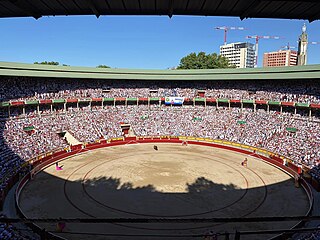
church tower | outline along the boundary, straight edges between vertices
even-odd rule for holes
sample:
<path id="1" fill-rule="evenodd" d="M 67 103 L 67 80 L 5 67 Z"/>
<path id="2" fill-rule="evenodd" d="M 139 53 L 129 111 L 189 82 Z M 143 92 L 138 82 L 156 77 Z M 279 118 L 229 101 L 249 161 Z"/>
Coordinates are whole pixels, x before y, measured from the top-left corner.
<path id="1" fill-rule="evenodd" d="M 307 63 L 307 52 L 308 40 L 308 36 L 306 32 L 306 25 L 304 24 L 302 28 L 302 34 L 299 36 L 298 51 L 297 65 L 306 65 Z"/>

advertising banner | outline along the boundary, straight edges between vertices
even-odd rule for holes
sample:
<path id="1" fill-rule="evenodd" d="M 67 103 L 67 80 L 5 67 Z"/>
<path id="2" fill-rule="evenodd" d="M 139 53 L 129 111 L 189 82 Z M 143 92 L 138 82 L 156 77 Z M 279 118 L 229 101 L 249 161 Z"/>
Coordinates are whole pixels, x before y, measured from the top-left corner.
<path id="1" fill-rule="evenodd" d="M 165 104 L 168 105 L 182 105 L 184 102 L 184 97 L 165 97 Z"/>

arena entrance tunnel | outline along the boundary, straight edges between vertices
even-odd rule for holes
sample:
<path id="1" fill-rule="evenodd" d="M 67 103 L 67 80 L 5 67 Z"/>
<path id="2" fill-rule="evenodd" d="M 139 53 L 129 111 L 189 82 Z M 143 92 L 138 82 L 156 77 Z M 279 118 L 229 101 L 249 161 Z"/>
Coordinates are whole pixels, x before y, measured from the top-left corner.
<path id="1" fill-rule="evenodd" d="M 162 137 L 136 137 L 101 140 L 93 144 L 73 146 L 69 149 L 44 156 L 33 162 L 34 169 L 25 176 L 19 184 L 16 193 L 17 209 L 23 218 L 38 219 L 32 227 L 43 234 L 52 239 L 98 239 L 154 239 L 201 239 L 211 231 L 218 233 L 221 240 L 231 236 L 237 239 L 275 239 L 284 237 L 278 232 L 269 232 L 273 229 L 288 229 L 301 226 L 302 222 L 294 218 L 288 221 L 293 216 L 308 216 L 312 208 L 313 196 L 308 184 L 301 178 L 298 183 L 293 180 L 298 174 L 294 165 L 283 165 L 283 159 L 275 155 L 268 157 L 252 147 L 220 140 L 164 136 Z M 286 221 L 273 222 L 272 218 L 278 218 L 289 217 Z M 247 167 L 240 165 L 246 157 L 249 161 Z M 66 227 L 57 227 L 57 223 L 62 221 Z M 253 218 L 255 222 L 245 222 L 247 218 Z M 297 188 L 294 184 L 301 184 L 302 188 Z M 46 222 L 48 218 L 58 220 Z M 56 164 L 64 170 L 59 171 Z"/>

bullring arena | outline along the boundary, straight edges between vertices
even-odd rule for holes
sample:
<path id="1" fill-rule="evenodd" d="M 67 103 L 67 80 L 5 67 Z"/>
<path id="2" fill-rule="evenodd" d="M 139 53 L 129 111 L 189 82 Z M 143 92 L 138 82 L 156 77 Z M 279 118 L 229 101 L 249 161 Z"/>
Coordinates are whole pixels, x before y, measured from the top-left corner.
<path id="1" fill-rule="evenodd" d="M 317 239 L 320 235 L 317 222 L 308 220 L 310 216 L 319 216 L 320 156 L 320 129 L 319 66 L 295 67 L 288 69 L 254 70 L 153 71 L 40 66 L 24 64 L 0 63 L 0 73 L 3 86 L 0 90 L 1 142 L 0 194 L 1 220 L 8 224 L 0 224 L 0 239 L 206 239 L 213 239 L 213 233 L 219 234 L 218 239 L 268 239 L 296 239 L 306 240 Z M 276 221 L 261 221 L 263 217 L 282 218 Z M 249 218 L 258 218 L 253 222 L 240 222 Z M 106 219 L 113 223 L 96 223 Z M 299 230 L 307 231 L 300 234 L 293 233 Z M 128 222 L 116 222 L 120 218 Z M 229 219 L 228 224 L 220 219 Z M 247 157 L 247 167 L 244 161 Z"/>
<path id="2" fill-rule="evenodd" d="M 85 151 L 81 154 L 73 156 L 59 162 L 63 167 L 63 171 L 57 171 L 54 163 L 46 168 L 32 179 L 22 190 L 19 202 L 21 209 L 28 218 L 67 218 L 71 216 L 78 218 L 102 218 L 107 216 L 111 218 L 149 217 L 170 217 L 195 218 L 269 216 L 295 216 L 307 214 L 310 206 L 308 197 L 303 188 L 295 188 L 293 179 L 285 172 L 268 163 L 261 158 L 251 156 L 209 145 L 205 146 L 190 144 L 186 147 L 180 143 L 163 143 L 133 143 Z M 159 235 L 158 239 L 162 239 L 161 235 L 175 235 L 182 234 L 191 236 L 197 234 L 202 234 L 211 230 L 219 232 L 229 231 L 233 229 L 244 230 L 271 229 L 275 224 L 280 228 L 291 228 L 296 222 L 268 223 L 263 222 L 252 224 L 245 223 L 233 224 L 189 224 L 67 224 L 66 232 L 87 232 L 106 233 L 106 228 L 108 233 L 141 234 L 148 234 Z M 69 239 L 87 239 L 89 235 L 60 234 Z M 56 225 L 43 225 L 47 230 L 56 231 Z M 264 235 L 251 237 L 247 239 L 264 239 L 269 236 Z M 248 167 L 242 166 L 241 163 L 246 156 L 248 160 Z M 158 145 L 158 150 L 153 149 L 154 144 Z M 199 237 L 194 239 L 203 239 Z"/>

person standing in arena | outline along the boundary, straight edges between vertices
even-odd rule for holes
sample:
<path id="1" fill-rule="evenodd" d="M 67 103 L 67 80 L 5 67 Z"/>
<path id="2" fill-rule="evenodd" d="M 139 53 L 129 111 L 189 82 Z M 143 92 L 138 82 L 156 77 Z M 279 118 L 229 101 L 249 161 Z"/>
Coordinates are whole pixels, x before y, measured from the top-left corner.
<path id="1" fill-rule="evenodd" d="M 247 167 L 248 161 L 248 159 L 246 157 L 243 162 L 241 164 L 242 166 Z"/>

